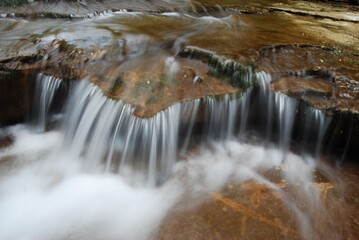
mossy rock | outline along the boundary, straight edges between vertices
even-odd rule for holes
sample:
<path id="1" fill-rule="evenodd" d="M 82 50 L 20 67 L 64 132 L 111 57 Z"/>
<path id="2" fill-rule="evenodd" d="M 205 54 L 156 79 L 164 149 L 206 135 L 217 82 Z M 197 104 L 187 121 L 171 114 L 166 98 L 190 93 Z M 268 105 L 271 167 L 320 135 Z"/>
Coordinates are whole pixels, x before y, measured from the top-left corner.
<path id="1" fill-rule="evenodd" d="M 28 0 L 3 0 L 1 1 L 0 2 L 0 6 L 19 6 L 23 4 L 28 3 Z"/>

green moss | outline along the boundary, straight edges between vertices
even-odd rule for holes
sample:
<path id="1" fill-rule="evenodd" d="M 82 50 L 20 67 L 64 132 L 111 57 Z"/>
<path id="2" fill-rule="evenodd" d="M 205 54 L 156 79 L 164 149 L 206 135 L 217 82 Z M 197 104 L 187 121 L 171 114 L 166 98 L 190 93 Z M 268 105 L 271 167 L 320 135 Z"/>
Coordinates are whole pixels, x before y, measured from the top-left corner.
<path id="1" fill-rule="evenodd" d="M 28 3 L 28 0 L 3 0 L 1 1 L 0 2 L 0 6 L 19 6 L 23 4 Z"/>
<path id="2" fill-rule="evenodd" d="M 119 77 L 115 79 L 113 88 L 116 89 L 122 87 L 124 84 L 124 82 L 122 78 L 120 77 Z"/>
<path id="3" fill-rule="evenodd" d="M 254 74 L 254 66 L 248 65 L 250 66 L 246 66 L 233 62 L 235 61 L 231 61 L 223 65 L 224 61 L 219 61 L 214 65 L 210 65 L 209 69 L 208 74 L 214 77 L 223 79 L 235 87 L 239 87 L 243 89 L 245 89 L 255 84 Z"/>

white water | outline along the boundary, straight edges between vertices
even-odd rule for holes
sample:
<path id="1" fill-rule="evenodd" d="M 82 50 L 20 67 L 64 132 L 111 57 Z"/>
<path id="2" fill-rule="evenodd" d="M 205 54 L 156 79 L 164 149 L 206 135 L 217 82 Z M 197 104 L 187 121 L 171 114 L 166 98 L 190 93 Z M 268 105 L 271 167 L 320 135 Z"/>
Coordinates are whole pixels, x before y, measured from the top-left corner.
<path id="1" fill-rule="evenodd" d="M 310 147 L 308 143 L 310 139 L 309 133 L 313 130 L 313 127 L 316 128 L 317 133 L 312 140 L 313 144 L 314 142 L 314 149 L 312 146 L 312 151 L 314 156 L 319 159 L 321 149 L 321 145 L 326 131 L 329 124 L 331 120 L 331 116 L 326 116 L 323 112 L 317 109 L 310 107 L 308 107 L 305 112 L 304 123 L 304 128 L 301 145 L 302 146 L 302 150 L 305 155 L 305 149 L 309 147 Z"/>
<path id="2" fill-rule="evenodd" d="M 279 121 L 279 144 L 282 149 L 283 153 L 283 159 L 284 161 L 289 150 L 290 146 L 291 139 L 295 114 L 297 110 L 297 106 L 298 104 L 297 100 L 289 97 L 284 94 L 280 93 L 276 93 L 275 96 L 275 104 L 277 108 L 278 117 Z"/>
<path id="3" fill-rule="evenodd" d="M 306 239 L 311 239 L 313 232 L 310 222 L 313 212 L 322 211 L 318 189 L 313 186 L 313 169 L 319 167 L 317 161 L 309 156 L 305 160 L 289 151 L 290 132 L 293 121 L 288 114 L 293 114 L 292 104 L 286 106 L 286 98 L 280 96 L 275 103 L 278 114 L 284 114 L 279 135 L 280 143 L 279 147 L 266 147 L 241 142 L 241 136 L 246 133 L 247 117 L 250 110 L 250 92 L 238 99 L 234 94 L 217 99 L 209 97 L 203 100 L 197 100 L 176 104 L 148 119 L 141 119 L 132 115 L 133 109 L 129 105 L 106 98 L 99 89 L 84 80 L 77 85 L 71 94 L 62 126 L 59 130 L 42 133 L 34 133 L 24 126 L 20 126 L 4 129 L 2 134 L 13 136 L 15 144 L 0 152 L 0 216 L 4 216 L 0 222 L 0 239 L 9 240 L 28 239 L 32 240 L 61 239 L 150 239 L 155 236 L 159 226 L 171 210 L 178 208 L 178 204 L 185 197 L 197 203 L 208 200 L 210 192 L 219 191 L 229 182 L 237 184 L 250 180 L 266 185 L 278 193 Z M 300 194 L 307 208 L 303 209 L 294 201 L 292 193 L 283 191 L 260 173 L 278 167 L 285 169 L 281 177 Z M 206 118 L 202 140 L 194 139 L 194 130 L 201 103 L 205 105 Z M 314 117 L 310 124 L 322 124 L 321 117 Z M 317 141 L 322 141 L 323 133 L 319 130 Z M 191 147 L 195 146 L 195 151 L 186 151 Z M 181 153 L 179 162 L 177 152 Z"/>
<path id="4" fill-rule="evenodd" d="M 277 149 L 268 149 L 258 146 L 231 141 L 213 144 L 211 148 L 203 148 L 196 154 L 187 157 L 186 161 L 177 162 L 174 166 L 174 174 L 166 183 L 159 187 L 134 186 L 118 174 L 87 172 L 82 166 L 87 164 L 79 158 L 68 161 L 66 154 L 58 151 L 63 137 L 62 132 L 50 132 L 39 134 L 32 133 L 20 126 L 9 130 L 15 137 L 15 144 L 6 151 L 1 153 L 1 159 L 10 155 L 14 157 L 12 167 L 1 166 L 8 171 L 3 171 L 0 184 L 0 213 L 3 217 L 0 223 L 0 239 L 8 240 L 77 239 L 147 239 L 154 235 L 157 228 L 171 209 L 176 208 L 176 204 L 182 199 L 184 193 L 198 203 L 208 198 L 208 192 L 218 191 L 229 182 L 239 183 L 252 179 L 273 189 L 282 195 L 283 199 L 298 220 L 298 224 L 310 234 L 311 230 L 307 224 L 310 217 L 310 211 L 301 213 L 295 203 L 286 202 L 289 197 L 271 182 L 259 173 L 267 169 L 271 169 L 281 164 L 281 151 Z M 287 174 L 282 177 L 290 183 L 295 184 L 300 191 L 308 196 L 308 204 L 317 201 L 313 196 L 318 196 L 317 190 L 311 186 L 311 174 L 314 164 L 305 162 L 298 155 L 288 154 L 287 159 L 283 167 L 287 169 Z M 300 182 L 300 188 L 296 185 Z"/>
<path id="5" fill-rule="evenodd" d="M 181 106 L 178 104 L 174 105 L 151 118 L 147 119 L 142 119 L 132 115 L 133 111 L 131 106 L 122 102 L 109 99 L 103 95 L 101 90 L 83 80 L 76 88 L 70 100 L 65 123 L 63 128 L 66 135 L 65 142 L 64 151 L 68 151 L 70 159 L 83 159 L 83 166 L 88 171 L 105 171 L 131 175 L 138 171 L 144 178 L 142 182 L 153 185 L 169 176 L 176 158 L 177 146 L 177 135 L 179 124 L 179 115 Z"/>
<path id="6" fill-rule="evenodd" d="M 61 83 L 61 79 L 55 77 L 49 76 L 43 74 L 39 74 L 36 79 L 36 85 L 34 95 L 34 109 L 31 113 L 31 117 L 30 121 L 35 125 L 34 127 L 36 131 L 41 132 L 45 131 L 47 123 L 50 121 L 49 116 L 49 111 L 53 98 Z"/>
<path id="7" fill-rule="evenodd" d="M 271 91 L 270 88 L 271 76 L 263 72 L 256 73 L 259 87 L 259 102 L 260 104 L 259 117 L 263 119 L 261 122 L 264 127 L 262 131 L 265 132 L 264 137 L 268 143 L 273 135 L 278 135 L 277 145 L 281 148 L 283 156 L 283 160 L 285 160 L 287 154 L 290 150 L 295 121 L 299 121 L 296 126 L 300 136 L 300 142 L 301 154 L 304 156 L 310 155 L 317 159 L 320 157 L 320 153 L 322 142 L 328 126 L 332 118 L 322 111 L 309 106 L 305 106 L 300 110 L 299 101 L 284 94 Z M 274 125 L 275 119 L 277 119 L 276 127 Z M 273 132 L 274 128 L 278 132 Z M 244 114 L 248 115 L 249 111 Z M 307 145 L 315 145 L 313 147 Z"/>

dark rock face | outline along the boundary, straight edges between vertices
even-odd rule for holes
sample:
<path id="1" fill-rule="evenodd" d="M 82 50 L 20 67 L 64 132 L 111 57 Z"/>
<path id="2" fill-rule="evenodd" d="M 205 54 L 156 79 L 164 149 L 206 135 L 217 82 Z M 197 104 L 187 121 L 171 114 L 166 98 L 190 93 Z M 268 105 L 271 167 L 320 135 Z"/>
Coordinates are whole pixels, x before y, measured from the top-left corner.
<path id="1" fill-rule="evenodd" d="M 4 0 L 0 2 L 0 6 L 18 6 L 23 4 L 28 3 L 28 0 Z"/>
<path id="2" fill-rule="evenodd" d="M 323 151 L 329 154 L 338 156 L 340 161 L 337 163 L 341 163 L 345 160 L 346 162 L 351 161 L 355 163 L 358 159 L 359 153 L 358 145 L 359 147 L 359 115 L 348 112 L 337 112 L 333 116 L 327 132 Z"/>
<path id="3" fill-rule="evenodd" d="M 8 72 L 4 71 L 0 71 L 0 126 L 14 124 L 24 121 L 27 115 L 30 106 L 29 95 L 30 85 L 31 83 L 25 74 L 17 71 Z"/>
<path id="4" fill-rule="evenodd" d="M 347 3 L 355 5 L 359 5 L 359 1 L 357 0 L 319 0 L 319 1 L 323 2 L 327 2 L 342 3 Z"/>

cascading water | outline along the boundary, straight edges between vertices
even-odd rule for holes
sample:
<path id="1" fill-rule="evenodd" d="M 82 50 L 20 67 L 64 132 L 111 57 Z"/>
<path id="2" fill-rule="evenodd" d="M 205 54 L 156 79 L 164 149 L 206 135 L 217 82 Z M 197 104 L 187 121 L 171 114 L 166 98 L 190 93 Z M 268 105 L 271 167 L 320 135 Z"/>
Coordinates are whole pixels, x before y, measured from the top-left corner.
<path id="1" fill-rule="evenodd" d="M 30 121 L 35 125 L 35 131 L 42 132 L 46 130 L 46 124 L 50 121 L 49 116 L 49 112 L 54 96 L 56 92 L 59 88 L 62 80 L 55 77 L 49 76 L 43 74 L 39 74 L 36 78 L 34 97 L 34 102 L 33 106 L 34 110 L 31 113 L 31 117 Z"/>
<path id="2" fill-rule="evenodd" d="M 76 87 L 72 97 L 69 102 L 67 121 L 64 126 L 66 136 L 65 141 L 66 148 L 70 150 L 70 156 L 75 159 L 82 158 L 86 169 L 91 171 L 98 170 L 99 165 L 104 171 L 125 173 L 128 166 L 144 174 L 146 182 L 153 186 L 159 179 L 165 179 L 170 175 L 173 162 L 176 158 L 177 144 L 178 121 L 179 117 L 180 105 L 175 105 L 167 109 L 153 117 L 148 119 L 141 119 L 133 115 L 133 108 L 129 105 L 122 102 L 109 99 L 103 95 L 101 90 L 84 80 Z"/>
<path id="3" fill-rule="evenodd" d="M 181 156 L 185 156 L 188 150 L 188 146 L 189 146 L 193 130 L 198 112 L 201 101 L 202 100 L 196 99 L 198 100 L 187 101 L 182 103 L 181 106 L 181 116 L 180 118 L 185 120 L 182 122 L 187 122 L 184 127 L 180 128 L 180 131 L 182 131 L 185 133 L 183 143 L 181 147 L 180 154 Z"/>
<path id="4" fill-rule="evenodd" d="M 320 156 L 320 151 L 326 130 L 332 118 L 322 111 L 309 106 L 305 104 L 300 104 L 299 101 L 284 94 L 271 91 L 270 87 L 271 77 L 270 75 L 263 72 L 256 73 L 256 79 L 258 83 L 258 95 L 260 110 L 258 116 L 261 120 L 256 124 L 262 126 L 261 130 L 267 145 L 274 137 L 283 154 L 283 161 L 290 148 L 293 136 L 293 129 L 295 128 L 298 133 L 299 131 L 300 150 L 303 155 L 309 154 L 317 160 Z M 310 146 L 314 144 L 314 148 Z M 249 115 L 248 111 L 246 115 Z"/>
<path id="5" fill-rule="evenodd" d="M 193 100 L 171 106 L 153 117 L 146 119 L 142 119 L 133 115 L 133 107 L 120 101 L 112 100 L 105 97 L 100 89 L 84 80 L 75 87 L 69 102 L 66 117 L 66 121 L 63 126 L 65 134 L 65 147 L 69 152 L 70 156 L 75 159 L 82 158 L 85 169 L 91 171 L 98 170 L 100 165 L 103 171 L 127 174 L 129 168 L 144 175 L 144 182 L 154 185 L 167 179 L 171 174 L 173 166 L 177 158 L 177 145 L 183 146 L 179 149 L 183 156 L 189 146 L 193 127 L 198 118 L 198 110 L 200 106 L 205 106 L 206 118 L 202 119 L 204 143 L 242 139 L 246 131 L 246 124 L 250 109 L 250 100 L 252 89 L 242 96 L 232 95 L 225 95 L 219 98 L 209 97 L 202 100 Z M 288 152 L 291 139 L 291 134 L 297 102 L 281 94 L 275 94 L 275 100 L 279 121 L 278 133 L 279 139 L 279 144 L 284 155 Z M 273 120 L 268 116 L 260 125 L 266 125 Z M 318 135 L 318 142 L 323 138 L 323 130 Z M 318 124 L 319 130 L 323 121 L 308 124 Z M 273 104 L 267 100 L 267 109 Z M 180 128 L 182 132 L 178 134 Z"/>
<path id="6" fill-rule="evenodd" d="M 256 78 L 258 82 L 259 88 L 260 94 L 259 92 L 260 105 L 262 106 L 260 115 L 263 120 L 264 118 L 266 123 L 262 129 L 265 133 L 264 137 L 266 141 L 266 145 L 268 143 L 270 138 L 271 138 L 272 122 L 272 118 L 273 110 L 272 112 L 273 104 L 273 100 L 274 94 L 271 90 L 270 84 L 271 80 L 271 75 L 263 72 L 259 72 L 258 74 L 257 72 Z"/>
<path id="7" fill-rule="evenodd" d="M 285 95 L 280 93 L 276 93 L 275 96 L 275 104 L 277 108 L 279 123 L 279 144 L 282 149 L 283 153 L 283 160 L 285 160 L 285 156 L 289 150 L 294 119 L 295 118 L 294 116 L 296 112 L 297 104 L 297 100 L 289 98 L 289 97 Z"/>
<path id="8" fill-rule="evenodd" d="M 322 206 L 319 191 L 314 187 L 312 169 L 320 167 L 319 163 L 309 156 L 304 160 L 289 151 L 295 115 L 298 110 L 298 102 L 284 95 L 271 92 L 269 88 L 270 75 L 261 72 L 256 75 L 260 102 L 263 106 L 257 116 L 261 116 L 260 126 L 265 126 L 264 135 L 267 139 L 264 147 L 243 143 L 247 130 L 247 124 L 249 120 L 253 90 L 249 90 L 244 95 L 230 94 L 219 97 L 208 97 L 175 104 L 149 118 L 143 119 L 133 115 L 134 111 L 132 106 L 121 101 L 107 98 L 99 88 L 85 79 L 76 83 L 71 92 L 59 131 L 32 134 L 22 127 L 13 127 L 5 130 L 15 137 L 14 145 L 1 153 L 0 158 L 23 159 L 27 164 L 19 163 L 18 169 L 13 176 L 5 174 L 0 190 L 6 197 L 0 200 L 0 212 L 14 214 L 11 205 L 17 207 L 23 200 L 12 203 L 14 198 L 35 200 L 41 199 L 40 203 L 33 206 L 40 212 L 34 224 L 41 224 L 46 213 L 40 210 L 41 202 L 51 201 L 52 197 L 45 189 L 52 188 L 56 197 L 65 194 L 72 196 L 66 205 L 48 205 L 50 213 L 55 215 L 53 225 L 59 219 L 57 209 L 69 213 L 73 207 L 81 216 L 87 209 L 76 204 L 74 192 L 84 184 L 89 188 L 79 191 L 86 196 L 115 194 L 116 199 L 126 208 L 132 200 L 118 200 L 126 194 L 137 202 L 144 196 L 151 200 L 144 208 L 143 223 L 146 227 L 142 232 L 138 233 L 124 229 L 114 231 L 114 225 L 108 225 L 110 232 L 101 232 L 93 239 L 99 239 L 105 236 L 135 239 L 143 239 L 149 235 L 184 195 L 196 201 L 205 198 L 207 191 L 220 191 L 227 182 L 244 183 L 248 181 L 254 181 L 279 194 L 281 200 L 300 230 L 300 235 L 305 239 L 312 239 L 316 233 L 325 238 L 326 233 L 314 231 L 313 223 L 319 219 L 315 216 L 327 217 L 327 224 L 333 224 L 330 217 Z M 306 106 L 305 110 L 302 141 L 304 151 L 318 159 L 326 127 L 330 119 L 318 110 Z M 37 78 L 41 101 L 35 101 L 36 109 L 39 113 L 40 125 L 44 131 L 47 122 L 49 106 L 61 80 L 41 74 Z M 29 235 L 16 234 L 11 231 L 0 233 L 0 238 L 9 239 L 24 239 L 20 236 L 26 236 L 30 239 L 42 239 L 69 234 L 74 237 L 81 235 L 90 237 L 91 231 L 76 230 L 67 225 L 60 224 L 61 231 L 33 232 L 29 228 L 23 231 Z M 277 168 L 285 170 L 280 175 L 289 188 L 282 189 L 281 184 L 261 173 Z M 106 222 L 114 216 L 105 210 L 97 221 L 97 214 L 84 220 L 84 226 L 93 226 L 102 221 Z M 313 129 L 318 129 L 315 136 L 315 147 L 309 150 L 304 147 Z M 19 220 L 20 215 L 15 214 L 12 219 L 0 224 L 0 228 L 5 229 Z M 20 186 L 35 190 L 29 195 L 14 191 Z M 110 208 L 115 208 L 118 222 L 125 221 L 120 216 L 123 210 L 110 203 Z M 101 211 L 98 204 L 104 202 L 100 197 L 87 205 Z M 149 209 L 156 208 L 165 200 L 168 204 L 155 214 Z M 279 140 L 269 146 L 270 135 L 277 135 Z M 273 117 L 278 119 L 278 126 L 272 130 Z M 29 141 L 33 142 L 32 150 L 23 146 Z M 83 222 L 76 216 L 72 216 L 70 222 Z M 32 175 L 35 168 L 41 169 L 38 176 Z M 24 157 L 30 152 L 37 159 Z M 299 203 L 292 202 L 293 198 L 299 199 Z M 307 208 L 303 209 L 300 204 L 306 204 Z M 100 190 L 103 184 L 108 189 Z M 39 138 L 48 139 L 42 143 Z M 130 207 L 127 214 L 133 214 Z M 146 219 L 153 221 L 155 225 L 149 223 Z M 195 136 L 202 133 L 202 137 Z"/>
<path id="9" fill-rule="evenodd" d="M 321 166 L 310 156 L 304 159 L 290 152 L 292 130 L 298 106 L 298 102 L 284 95 L 271 92 L 269 88 L 270 76 L 262 72 L 256 75 L 260 102 L 263 103 L 262 109 L 253 115 L 260 116 L 260 126 L 265 126 L 266 147 L 247 143 L 246 137 L 250 123 L 248 117 L 253 114 L 251 106 L 255 90 L 251 89 L 242 95 L 234 94 L 187 101 L 175 104 L 149 118 L 142 119 L 133 115 L 134 110 L 132 106 L 121 101 L 107 98 L 99 88 L 85 79 L 75 84 L 71 92 L 59 130 L 35 134 L 29 132 L 21 126 L 6 129 L 15 139 L 14 145 L 1 153 L 0 158 L 22 159 L 13 175 L 5 174 L 0 189 L 4 197 L 0 199 L 0 213 L 13 216 L 0 224 L 0 229 L 11 229 L 18 225 L 23 228 L 23 232 L 5 231 L 0 233 L 0 239 L 62 239 L 68 235 L 69 239 L 106 238 L 137 239 L 156 238 L 155 231 L 171 209 L 176 208 L 179 202 L 207 200 L 207 193 L 221 190 L 227 182 L 242 183 L 254 181 L 277 193 L 304 239 L 322 238 L 329 235 L 340 236 L 334 231 L 323 232 L 315 229 L 315 222 L 320 220 L 333 225 L 331 218 L 321 204 L 321 199 L 318 189 L 313 186 L 313 169 Z M 302 140 L 308 139 L 309 126 L 319 130 L 315 138 L 316 145 L 311 152 L 312 156 L 319 157 L 320 146 L 329 120 L 318 110 L 307 108 Z M 38 75 L 45 87 L 39 88 L 39 96 L 50 93 L 45 102 L 41 101 L 38 110 L 41 114 L 47 109 L 58 87 L 59 79 Z M 284 169 L 279 175 L 283 182 L 279 182 L 262 174 L 273 169 Z M 25 227 L 29 219 L 21 216 L 20 211 L 31 213 L 35 211 L 40 213 L 29 227 Z M 39 224 L 45 224 L 47 231 L 32 231 Z M 145 227 L 137 233 L 132 227 L 139 222 Z M 38 120 L 43 127 L 49 118 L 45 115 Z M 24 148 L 24 142 L 32 141 L 33 149 Z M 30 193 L 16 192 L 17 187 L 29 189 Z M 270 144 L 271 135 L 277 135 L 279 139 Z M 85 198 L 91 201 L 82 205 L 78 201 Z M 31 151 L 37 160 L 25 157 Z M 59 223 L 64 215 L 70 223 Z M 96 226 L 103 226 L 103 230 L 89 230 Z M 26 202 L 32 204 L 31 209 L 24 207 Z M 277 118 L 277 128 L 270 128 Z M 51 203 L 55 199 L 61 199 L 55 204 Z M 288 233 L 298 234 L 287 228 Z M 63 196 L 71 196 L 66 202 Z M 76 223 L 80 228 L 71 227 Z M 37 138 L 48 139 L 41 142 Z M 51 216 L 51 221 L 43 222 Z M 34 169 L 40 170 L 34 175 Z M 136 216 L 138 210 L 142 212 Z"/>
<path id="10" fill-rule="evenodd" d="M 303 130 L 301 136 L 300 146 L 301 146 L 302 155 L 306 155 L 310 151 L 316 159 L 319 159 L 321 150 L 322 142 L 324 138 L 327 128 L 331 120 L 331 117 L 326 115 L 321 111 L 317 109 L 311 107 L 307 107 L 302 113 L 303 117 Z M 312 132 L 316 132 L 317 133 L 313 136 Z M 315 129 L 315 131 L 312 130 Z"/>
<path id="11" fill-rule="evenodd" d="M 102 171 L 117 172 L 124 174 L 129 170 L 128 166 L 136 172 L 143 174 L 145 182 L 151 185 L 162 182 L 171 175 L 172 169 L 177 157 L 177 145 L 181 146 L 180 150 L 184 155 L 190 143 L 193 127 L 198 118 L 198 110 L 201 104 L 206 106 L 206 117 L 204 121 L 203 142 L 223 141 L 237 138 L 236 122 L 238 115 L 241 115 L 239 132 L 245 131 L 246 116 L 249 106 L 248 93 L 239 99 L 237 95 L 225 95 L 218 99 L 211 97 L 201 100 L 193 100 L 174 105 L 148 119 L 142 119 L 133 115 L 133 108 L 129 105 L 119 101 L 109 99 L 105 97 L 100 89 L 84 80 L 74 88 L 74 90 L 67 109 L 66 120 L 63 126 L 65 134 L 65 147 L 69 152 L 70 156 L 75 159 L 82 158 L 84 166 L 89 171 L 97 170 L 101 166 Z M 179 135 L 178 130 L 182 131 Z"/>
<path id="12" fill-rule="evenodd" d="M 208 124 L 206 125 L 204 130 L 205 134 L 204 139 L 207 141 L 221 141 L 230 140 L 230 138 L 234 133 L 233 129 L 233 125 L 236 118 L 236 112 L 235 105 L 238 105 L 238 101 L 235 96 L 226 95 L 221 99 L 217 99 L 212 97 L 208 97 L 205 101 L 206 109 L 206 118 Z"/>
<path id="13" fill-rule="evenodd" d="M 348 18 L 335 9 L 335 15 L 313 3 L 313 9 L 321 9 L 320 18 L 312 18 L 318 14 L 311 10 L 298 20 L 298 15 L 304 11 L 302 4 L 247 1 L 240 4 L 236 1 L 91 1 L 16 1 L 8 0 L 4 5 L 32 2 L 21 7 L 3 6 L 0 0 L 0 125 L 26 120 L 26 113 L 31 110 L 27 124 L 0 128 L 0 240 L 82 240 L 123 239 L 134 240 L 157 239 L 288 239 L 293 240 L 358 239 L 358 178 L 351 178 L 352 169 L 332 167 L 332 160 L 336 155 L 323 154 L 330 149 L 346 153 L 358 139 L 358 121 L 347 125 L 345 121 L 355 115 L 346 116 L 343 111 L 356 109 L 357 89 L 357 51 L 348 50 L 355 46 L 353 14 Z M 28 76 L 43 71 L 47 73 L 37 75 L 33 82 Z M 298 100 L 279 92 L 293 94 Z M 336 40 L 348 40 L 344 45 Z M 323 23 L 328 17 L 334 21 Z"/>

